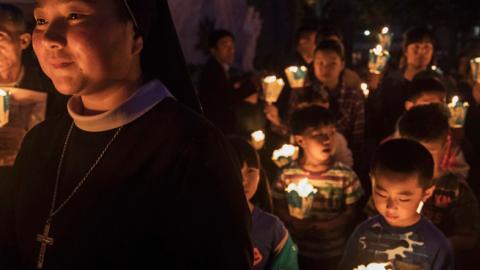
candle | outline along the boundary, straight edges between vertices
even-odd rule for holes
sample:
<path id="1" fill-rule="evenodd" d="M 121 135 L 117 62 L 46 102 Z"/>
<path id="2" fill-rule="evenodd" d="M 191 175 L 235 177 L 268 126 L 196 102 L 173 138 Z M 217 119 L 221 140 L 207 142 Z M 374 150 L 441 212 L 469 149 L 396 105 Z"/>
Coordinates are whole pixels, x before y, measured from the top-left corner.
<path id="1" fill-rule="evenodd" d="M 377 38 L 379 43 L 385 50 L 389 50 L 389 48 L 390 48 L 393 36 L 393 33 L 390 33 L 390 29 L 386 26 L 382 28 L 381 32 L 377 34 Z"/>
<path id="2" fill-rule="evenodd" d="M 8 123 L 9 119 L 9 110 L 10 96 L 9 92 L 6 91 L 2 89 L 0 89 L 0 127 L 2 127 L 6 125 Z"/>
<path id="3" fill-rule="evenodd" d="M 364 83 L 361 83 L 360 87 L 365 97 L 368 97 L 369 93 L 368 84 L 363 82 Z"/>
<path id="4" fill-rule="evenodd" d="M 368 67 L 370 72 L 376 74 L 381 74 L 384 70 L 386 66 L 388 60 L 390 56 L 387 50 L 384 50 L 384 48 L 382 45 L 378 44 L 377 46 L 369 51 L 369 60 Z"/>
<path id="5" fill-rule="evenodd" d="M 303 219 L 309 217 L 311 208 L 313 204 L 314 196 L 318 190 L 309 182 L 308 178 L 304 178 L 297 183 L 290 183 L 285 190 L 287 198 L 288 204 L 289 212 L 291 216 L 299 219 Z"/>
<path id="6" fill-rule="evenodd" d="M 293 160 L 297 159 L 298 157 L 299 148 L 296 146 L 288 144 L 284 144 L 280 149 L 274 150 L 272 155 L 272 159 L 277 166 L 281 168 L 288 164 Z"/>
<path id="7" fill-rule="evenodd" d="M 476 58 L 470 60 L 470 63 L 473 80 L 477 82 L 478 83 L 480 83 L 480 57 L 476 57 Z"/>
<path id="8" fill-rule="evenodd" d="M 449 123 L 452 128 L 462 128 L 465 122 L 466 113 L 469 106 L 468 102 L 460 102 L 458 96 L 454 96 L 448 106 L 450 114 Z"/>
<path id="9" fill-rule="evenodd" d="M 286 75 L 291 88 L 302 88 L 304 85 L 304 83 L 308 69 L 304 66 L 299 66 L 301 67 L 295 66 L 290 66 L 285 69 L 285 73 Z"/>
<path id="10" fill-rule="evenodd" d="M 366 266 L 362 265 L 360 265 L 356 268 L 353 269 L 355 270 L 385 270 L 388 268 L 386 267 L 390 265 L 389 263 L 371 263 Z"/>
<path id="11" fill-rule="evenodd" d="M 264 78 L 262 83 L 265 97 L 265 101 L 270 104 L 271 104 L 277 101 L 283 88 L 285 84 L 282 78 L 277 78 L 277 77 L 273 75 Z"/>
<path id="12" fill-rule="evenodd" d="M 256 150 L 260 150 L 263 146 L 265 141 L 265 134 L 262 130 L 258 130 L 256 131 L 251 133 L 251 142 L 253 146 Z"/>

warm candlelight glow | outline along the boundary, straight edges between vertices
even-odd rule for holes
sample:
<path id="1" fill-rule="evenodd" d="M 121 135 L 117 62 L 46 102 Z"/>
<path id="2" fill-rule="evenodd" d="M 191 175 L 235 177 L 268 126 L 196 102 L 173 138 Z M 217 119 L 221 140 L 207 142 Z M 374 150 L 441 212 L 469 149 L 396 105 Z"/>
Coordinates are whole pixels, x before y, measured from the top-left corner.
<path id="1" fill-rule="evenodd" d="M 371 263 L 366 266 L 362 265 L 361 265 L 356 268 L 353 269 L 355 270 L 386 270 L 386 267 L 390 264 L 388 263 Z"/>
<path id="2" fill-rule="evenodd" d="M 294 157 L 298 152 L 298 147 L 288 144 L 284 144 L 280 149 L 274 150 L 272 159 L 277 160 L 282 157 L 288 158 L 289 157 Z"/>
<path id="3" fill-rule="evenodd" d="M 285 69 L 285 73 L 289 83 L 292 88 L 302 88 L 304 85 L 305 78 L 308 70 L 307 67 L 303 66 L 297 67 L 299 66 L 290 66 Z"/>
<path id="4" fill-rule="evenodd" d="M 383 34 L 387 34 L 389 32 L 389 28 L 387 27 L 383 27 L 382 31 L 380 32 Z"/>
<path id="5" fill-rule="evenodd" d="M 465 119 L 469 105 L 468 102 L 460 102 L 460 101 L 458 96 L 453 96 L 451 101 L 452 102 L 448 104 L 449 113 L 450 111 L 450 116 L 449 123 L 452 128 L 462 128 L 465 122 Z"/>
<path id="6" fill-rule="evenodd" d="M 277 77 L 273 75 L 269 76 L 268 76 L 264 78 L 264 82 L 268 84 L 274 83 L 277 79 Z"/>
<path id="7" fill-rule="evenodd" d="M 256 141 L 263 141 L 265 138 L 265 133 L 261 130 L 260 130 L 253 132 L 251 135 L 252 139 Z"/>
<path id="8" fill-rule="evenodd" d="M 382 55 L 383 49 L 383 48 L 379 43 L 373 50 L 374 54 L 379 56 Z"/>
<path id="9" fill-rule="evenodd" d="M 458 96 L 454 96 L 452 99 L 451 105 L 452 104 L 454 106 L 458 103 L 459 99 L 459 97 Z"/>
<path id="10" fill-rule="evenodd" d="M 277 101 L 283 88 L 285 84 L 282 78 L 278 78 L 278 77 L 274 75 L 266 76 L 263 80 L 263 88 L 265 97 L 265 101 L 270 104 L 271 104 Z"/>
<path id="11" fill-rule="evenodd" d="M 296 191 L 301 198 L 306 198 L 313 194 L 317 193 L 317 189 L 314 188 L 310 183 L 307 178 L 303 178 L 298 184 L 294 183 L 290 183 L 286 189 L 284 190 L 288 192 L 295 191 Z"/>
<path id="12" fill-rule="evenodd" d="M 361 85 L 360 86 L 363 93 L 365 97 L 368 97 L 369 93 L 368 84 L 366 83 L 361 83 Z"/>
<path id="13" fill-rule="evenodd" d="M 9 102 L 10 104 L 9 97 L 9 92 L 6 91 L 2 89 L 0 89 L 0 127 L 2 127 L 6 125 L 9 121 Z"/>

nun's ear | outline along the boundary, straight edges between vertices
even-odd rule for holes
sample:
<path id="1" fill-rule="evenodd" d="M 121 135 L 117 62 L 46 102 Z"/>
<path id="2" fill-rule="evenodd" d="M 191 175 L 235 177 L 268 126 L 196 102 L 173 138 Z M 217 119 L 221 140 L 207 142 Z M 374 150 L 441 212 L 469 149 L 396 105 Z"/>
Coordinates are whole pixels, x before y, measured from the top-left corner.
<path id="1" fill-rule="evenodd" d="M 139 55 L 142 50 L 144 45 L 144 41 L 143 37 L 139 32 L 138 30 L 134 29 L 133 38 L 132 54 L 137 55 L 137 54 Z"/>

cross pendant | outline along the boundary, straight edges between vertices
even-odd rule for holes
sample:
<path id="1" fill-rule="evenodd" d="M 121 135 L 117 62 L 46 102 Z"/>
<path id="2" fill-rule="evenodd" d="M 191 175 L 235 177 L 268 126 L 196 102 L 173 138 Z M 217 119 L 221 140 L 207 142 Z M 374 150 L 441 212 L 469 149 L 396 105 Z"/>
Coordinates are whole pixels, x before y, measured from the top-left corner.
<path id="1" fill-rule="evenodd" d="M 43 234 L 37 234 L 37 236 L 36 241 L 41 243 L 40 249 L 37 262 L 36 268 L 38 269 L 42 269 L 43 267 L 44 261 L 47 245 L 53 245 L 54 238 L 49 237 L 50 225 L 50 219 L 48 219 L 44 227 Z"/>

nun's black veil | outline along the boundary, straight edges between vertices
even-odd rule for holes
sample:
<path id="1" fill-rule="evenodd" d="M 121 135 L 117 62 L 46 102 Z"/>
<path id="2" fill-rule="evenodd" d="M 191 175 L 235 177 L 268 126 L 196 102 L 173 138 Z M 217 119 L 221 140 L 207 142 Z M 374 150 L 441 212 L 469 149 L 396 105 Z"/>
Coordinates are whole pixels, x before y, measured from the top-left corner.
<path id="1" fill-rule="evenodd" d="M 132 18 L 137 29 L 142 35 L 144 39 L 144 47 L 141 56 L 141 63 L 143 75 L 145 81 L 156 78 L 163 82 L 173 95 L 181 102 L 185 104 L 197 112 L 201 112 L 201 107 L 189 76 L 181 48 L 171 16 L 167 0 L 123 0 L 127 10 Z"/>

